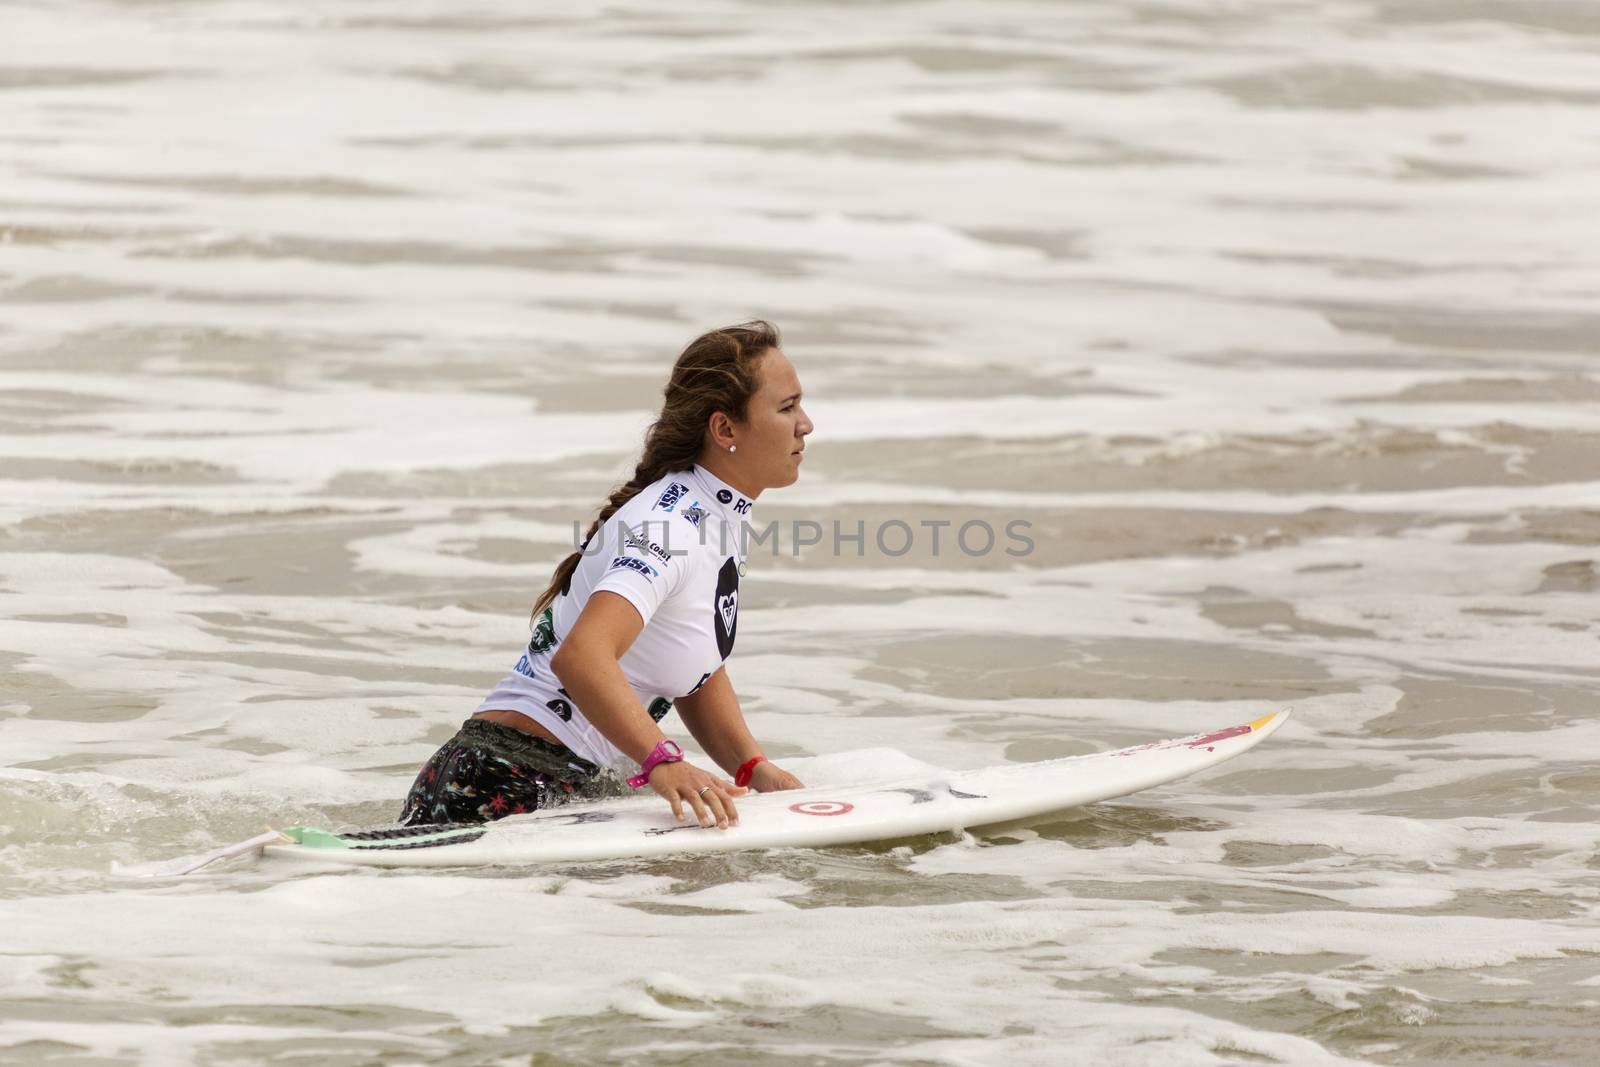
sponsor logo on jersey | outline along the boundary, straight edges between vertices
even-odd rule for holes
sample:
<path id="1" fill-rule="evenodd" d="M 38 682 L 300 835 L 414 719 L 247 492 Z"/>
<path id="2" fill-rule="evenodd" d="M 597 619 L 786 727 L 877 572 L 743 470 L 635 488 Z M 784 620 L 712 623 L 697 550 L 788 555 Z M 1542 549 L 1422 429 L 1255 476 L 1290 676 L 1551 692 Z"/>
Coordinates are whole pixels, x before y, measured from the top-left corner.
<path id="1" fill-rule="evenodd" d="M 717 500 L 725 505 L 732 502 L 733 498 L 733 494 L 727 489 L 719 489 L 716 493 Z"/>
<path id="2" fill-rule="evenodd" d="M 736 635 L 739 575 L 736 559 L 729 557 L 719 570 L 713 610 L 713 625 L 720 656 L 725 660 L 732 651 Z"/>
<path id="3" fill-rule="evenodd" d="M 629 531 L 623 540 L 628 547 L 636 548 L 655 557 L 664 563 L 671 563 L 671 554 L 665 549 L 640 535 Z"/>
<path id="4" fill-rule="evenodd" d="M 612 562 L 609 569 L 625 568 L 638 572 L 651 580 L 660 574 L 656 568 L 639 559 L 631 557 L 616 557 Z"/>
<path id="5" fill-rule="evenodd" d="M 557 644 L 553 623 L 553 613 L 552 609 L 547 608 L 541 615 L 532 633 L 527 650 L 529 656 L 535 656 L 547 652 Z"/>
<path id="6" fill-rule="evenodd" d="M 686 506 L 681 515 L 698 529 L 701 521 L 705 517 L 705 512 L 701 506 L 699 501 L 695 500 L 690 505 Z"/>
<path id="7" fill-rule="evenodd" d="M 679 500 L 689 492 L 688 486 L 672 481 L 662 493 L 654 505 L 655 508 L 671 513 Z"/>
<path id="8" fill-rule="evenodd" d="M 750 511 L 751 505 L 750 501 L 741 497 L 734 506 L 734 509 L 737 514 L 744 515 Z"/>

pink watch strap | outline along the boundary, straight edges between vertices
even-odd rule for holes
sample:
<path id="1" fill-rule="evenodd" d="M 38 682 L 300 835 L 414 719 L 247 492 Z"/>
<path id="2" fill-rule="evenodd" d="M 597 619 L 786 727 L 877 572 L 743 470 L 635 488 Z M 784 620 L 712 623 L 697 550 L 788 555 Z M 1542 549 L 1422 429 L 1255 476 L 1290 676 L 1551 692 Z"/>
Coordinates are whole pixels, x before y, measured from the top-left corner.
<path id="1" fill-rule="evenodd" d="M 642 763 L 640 773 L 627 779 L 628 785 L 634 788 L 640 788 L 648 784 L 650 772 L 660 763 L 683 761 L 684 756 L 682 748 L 675 742 L 667 738 L 658 742 Z"/>

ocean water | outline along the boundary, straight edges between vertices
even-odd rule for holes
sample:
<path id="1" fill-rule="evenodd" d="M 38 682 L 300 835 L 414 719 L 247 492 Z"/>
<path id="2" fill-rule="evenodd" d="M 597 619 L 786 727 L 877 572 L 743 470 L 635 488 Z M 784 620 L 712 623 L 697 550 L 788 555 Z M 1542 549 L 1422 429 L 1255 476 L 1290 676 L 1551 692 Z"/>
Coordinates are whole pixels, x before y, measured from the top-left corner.
<path id="1" fill-rule="evenodd" d="M 743 3 L 536 6 L 463 2 L 10 3 L 0 21 L 0 1064 L 893 1064 L 1468 1064 L 1588 1062 L 1600 1006 L 1600 139 L 1600 13 L 1551 0 Z M 534 869 L 304 872 L 240 859 L 179 882 L 118 873 L 291 823 L 372 824 L 390 820 L 414 770 L 517 656 L 531 597 L 635 453 L 672 355 L 699 330 L 759 314 L 782 326 L 817 426 L 798 485 L 762 496 L 760 519 L 819 525 L 822 543 L 752 557 L 732 677 L 767 752 L 799 768 L 852 769 L 852 753 L 885 745 L 946 768 L 1058 757 L 1223 726 L 1292 706 L 1291 723 L 1253 753 L 1200 777 L 1015 827 L 836 849 Z M 954 535 L 1024 523 L 1029 551 L 965 551 Z"/>

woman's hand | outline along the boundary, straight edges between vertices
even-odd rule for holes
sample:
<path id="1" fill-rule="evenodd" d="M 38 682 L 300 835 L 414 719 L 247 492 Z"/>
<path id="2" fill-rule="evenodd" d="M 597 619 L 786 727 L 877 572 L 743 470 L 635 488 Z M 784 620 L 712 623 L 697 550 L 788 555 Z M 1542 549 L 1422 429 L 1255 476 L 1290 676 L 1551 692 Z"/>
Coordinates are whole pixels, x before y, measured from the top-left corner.
<path id="1" fill-rule="evenodd" d="M 803 783 L 793 775 L 783 770 L 769 761 L 762 761 L 753 769 L 750 781 L 751 787 L 761 793 L 804 788 Z"/>
<path id="2" fill-rule="evenodd" d="M 737 824 L 738 818 L 732 798 L 747 793 L 746 789 L 700 769 L 685 761 L 657 764 L 650 772 L 649 785 L 669 801 L 675 818 L 681 822 L 684 818 L 683 803 L 688 802 L 702 828 L 716 825 L 721 830 Z"/>

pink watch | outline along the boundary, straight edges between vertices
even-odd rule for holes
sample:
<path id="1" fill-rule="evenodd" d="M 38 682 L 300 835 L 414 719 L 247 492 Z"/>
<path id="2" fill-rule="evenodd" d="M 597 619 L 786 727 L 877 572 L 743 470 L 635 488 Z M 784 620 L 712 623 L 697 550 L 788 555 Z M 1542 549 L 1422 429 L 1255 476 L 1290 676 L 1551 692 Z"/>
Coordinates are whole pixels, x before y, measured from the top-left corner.
<path id="1" fill-rule="evenodd" d="M 648 784 L 650 773 L 658 764 L 683 761 L 684 755 L 682 748 L 675 742 L 669 739 L 664 739 L 655 746 L 642 763 L 640 773 L 627 779 L 627 784 L 634 788 L 640 788 Z"/>

